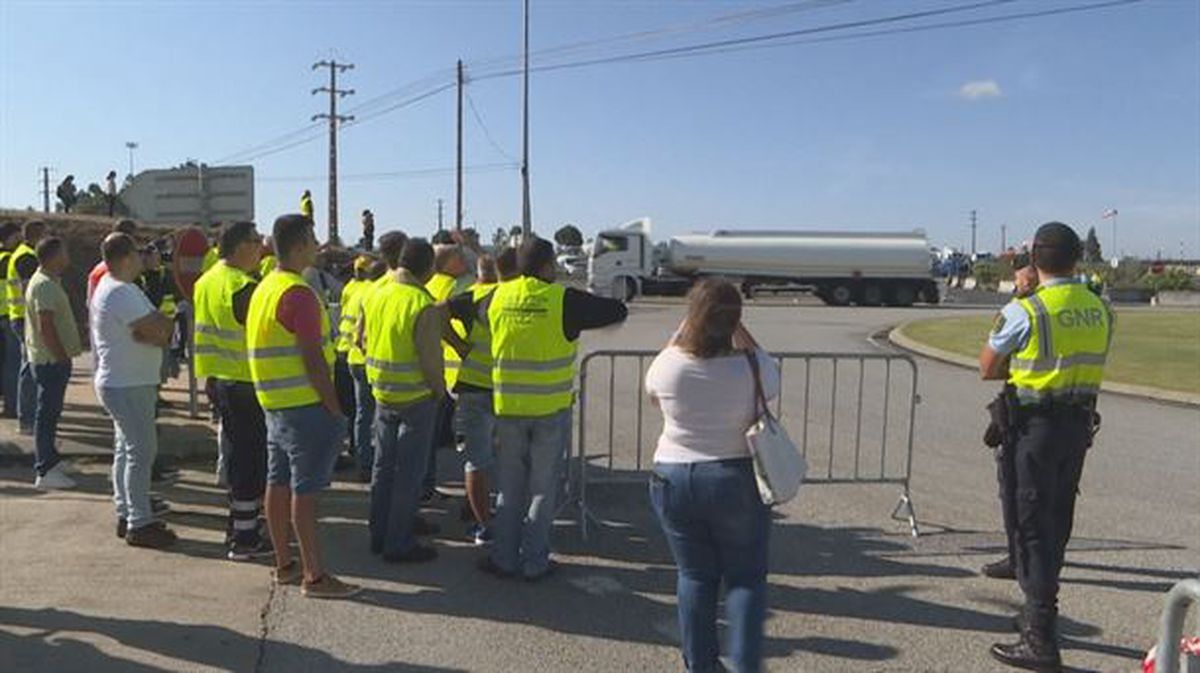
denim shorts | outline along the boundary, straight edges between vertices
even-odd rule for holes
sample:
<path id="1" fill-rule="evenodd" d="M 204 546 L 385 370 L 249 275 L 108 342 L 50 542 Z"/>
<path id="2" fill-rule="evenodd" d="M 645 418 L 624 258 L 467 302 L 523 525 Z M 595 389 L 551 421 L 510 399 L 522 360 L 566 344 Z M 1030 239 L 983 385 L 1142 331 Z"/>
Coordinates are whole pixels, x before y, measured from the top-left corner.
<path id="1" fill-rule="evenodd" d="M 495 441 L 494 437 L 495 419 L 493 408 L 493 396 L 491 392 L 472 391 L 459 393 L 454 420 L 454 428 L 460 449 L 465 455 L 465 472 L 491 471 L 496 464 Z"/>
<path id="2" fill-rule="evenodd" d="M 277 410 L 264 410 L 268 439 L 268 483 L 272 485 L 289 485 L 295 494 L 306 495 L 319 491 L 330 484 L 333 468 L 346 433 L 346 419 L 342 416 L 332 416 L 320 403 L 306 406 Z"/>

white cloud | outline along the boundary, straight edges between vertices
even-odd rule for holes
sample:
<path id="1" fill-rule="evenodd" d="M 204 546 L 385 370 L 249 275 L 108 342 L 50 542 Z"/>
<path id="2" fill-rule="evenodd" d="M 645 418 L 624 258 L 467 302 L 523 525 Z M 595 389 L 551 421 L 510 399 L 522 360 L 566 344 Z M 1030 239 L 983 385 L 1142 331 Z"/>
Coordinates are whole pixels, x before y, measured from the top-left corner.
<path id="1" fill-rule="evenodd" d="M 962 85 L 959 90 L 958 95 L 965 100 L 974 101 L 1002 97 L 1003 93 L 998 83 L 994 80 L 982 80 L 970 81 Z"/>

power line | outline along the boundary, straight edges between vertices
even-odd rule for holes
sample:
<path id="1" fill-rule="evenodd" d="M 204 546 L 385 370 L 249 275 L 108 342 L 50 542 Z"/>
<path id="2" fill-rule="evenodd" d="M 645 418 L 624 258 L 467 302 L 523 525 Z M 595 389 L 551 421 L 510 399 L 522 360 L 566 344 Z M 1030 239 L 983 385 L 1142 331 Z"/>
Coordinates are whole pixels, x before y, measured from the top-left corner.
<path id="1" fill-rule="evenodd" d="M 470 94 L 469 92 L 466 95 L 470 109 L 474 118 L 488 143 L 500 154 L 507 159 L 516 162 L 516 158 L 506 151 L 496 142 L 482 118 Z"/>
<path id="2" fill-rule="evenodd" d="M 343 181 L 378 181 L 402 178 L 431 177 L 454 174 L 456 167 L 450 166 L 395 171 L 348 174 L 342 174 L 338 177 Z M 508 171 L 513 171 L 519 168 L 519 164 L 514 162 L 482 164 L 464 167 L 464 172 L 477 173 Z M 257 176 L 255 180 L 265 182 L 305 182 L 325 177 L 314 175 L 304 176 Z"/>

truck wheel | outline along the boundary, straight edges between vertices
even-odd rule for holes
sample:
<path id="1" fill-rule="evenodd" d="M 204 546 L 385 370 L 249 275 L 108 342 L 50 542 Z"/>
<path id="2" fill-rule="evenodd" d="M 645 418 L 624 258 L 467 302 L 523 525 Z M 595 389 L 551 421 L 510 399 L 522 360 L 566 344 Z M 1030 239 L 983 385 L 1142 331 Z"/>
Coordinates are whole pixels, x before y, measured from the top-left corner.
<path id="1" fill-rule="evenodd" d="M 882 304 L 884 299 L 884 292 L 882 287 L 877 284 L 868 284 L 862 288 L 861 296 L 858 303 L 863 306 L 878 306 Z"/>
<path id="2" fill-rule="evenodd" d="M 853 298 L 854 294 L 852 290 L 848 285 L 841 284 L 826 286 L 823 291 L 823 298 L 826 303 L 832 306 L 846 306 L 850 304 Z"/>
<path id="3" fill-rule="evenodd" d="M 894 287 L 892 291 L 890 301 L 891 305 L 901 307 L 911 307 L 916 300 L 916 292 L 912 286 L 908 284 L 899 284 Z"/>

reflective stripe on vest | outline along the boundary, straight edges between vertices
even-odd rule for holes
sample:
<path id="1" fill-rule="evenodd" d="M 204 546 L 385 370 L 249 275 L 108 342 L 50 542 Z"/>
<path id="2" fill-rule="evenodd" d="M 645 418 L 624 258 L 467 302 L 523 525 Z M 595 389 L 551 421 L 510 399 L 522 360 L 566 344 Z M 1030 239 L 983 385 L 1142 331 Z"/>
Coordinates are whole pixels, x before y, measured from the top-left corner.
<path id="1" fill-rule="evenodd" d="M 467 338 L 470 350 L 462 362 L 458 377 L 459 381 L 476 387 L 489 389 L 493 388 L 492 375 L 491 333 L 486 320 L 476 316 L 471 325 Z M 470 288 L 475 307 L 496 288 L 495 284 L 487 284 L 477 283 Z"/>
<path id="2" fill-rule="evenodd" d="M 335 349 L 338 353 L 349 353 L 356 338 L 356 334 L 358 313 L 356 307 L 361 300 L 362 291 L 366 288 L 367 282 L 357 279 L 353 279 L 344 286 L 339 303 L 339 326 Z"/>
<path id="3" fill-rule="evenodd" d="M 451 298 L 457 285 L 457 279 L 452 276 L 440 272 L 434 274 L 425 286 L 435 302 L 442 302 Z M 443 341 L 443 351 L 445 378 L 447 389 L 452 389 L 456 383 L 459 375 L 461 359 L 456 350 Z M 460 337 L 466 338 L 466 330 L 462 323 L 456 319 L 451 319 L 451 326 Z"/>
<path id="4" fill-rule="evenodd" d="M 296 337 L 277 321 L 277 311 L 280 301 L 286 292 L 297 286 L 313 293 L 301 275 L 278 268 L 266 277 L 253 293 L 249 308 L 246 327 L 249 366 L 257 397 L 262 407 L 268 410 L 284 409 L 319 403 L 320 397 L 309 381 L 301 350 Z M 328 338 L 330 331 L 329 315 L 314 291 L 313 296 L 320 312 L 323 353 L 332 378 L 334 357 L 333 344 Z"/>
<path id="5" fill-rule="evenodd" d="M 1071 282 L 1043 287 L 1029 297 L 1018 301 L 1029 316 L 1031 327 L 1028 343 L 1011 357 L 1009 382 L 1015 387 L 1018 400 L 1024 404 L 1036 404 L 1045 402 L 1091 404 L 1100 390 L 1112 334 L 1113 315 L 1107 304 L 1081 283 Z"/>
<path id="6" fill-rule="evenodd" d="M 8 319 L 9 315 L 8 306 L 9 306 L 8 295 L 8 267 L 12 252 L 8 251 L 0 251 L 0 318 Z"/>
<path id="7" fill-rule="evenodd" d="M 488 313 L 492 341 L 494 404 L 496 415 L 503 417 L 532 417 L 547 416 L 571 407 L 573 400 L 576 345 L 563 335 L 563 311 L 565 288 L 533 278 L 525 277 L 500 285 L 494 292 Z"/>
<path id="8" fill-rule="evenodd" d="M 201 378 L 213 377 L 218 379 L 243 382 L 252 381 L 246 346 L 246 328 L 236 320 L 233 308 L 233 296 L 255 281 L 249 274 L 221 261 L 198 279 L 194 289 L 195 319 L 194 338 L 194 350 L 196 375 Z"/>
<path id="9" fill-rule="evenodd" d="M 372 291 L 363 308 L 366 318 L 366 371 L 375 399 L 382 404 L 405 405 L 431 397 L 432 393 L 421 370 L 414 337 L 417 320 L 422 311 L 434 303 L 424 288 L 400 283 L 388 283 Z"/>
<path id="10" fill-rule="evenodd" d="M 18 264 L 27 256 L 35 256 L 34 249 L 22 241 L 14 251 L 8 261 L 6 290 L 7 304 L 7 312 L 10 319 L 14 321 L 25 319 L 25 284 L 17 271 Z"/>

